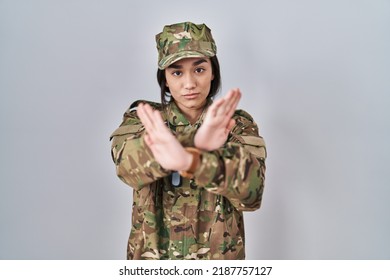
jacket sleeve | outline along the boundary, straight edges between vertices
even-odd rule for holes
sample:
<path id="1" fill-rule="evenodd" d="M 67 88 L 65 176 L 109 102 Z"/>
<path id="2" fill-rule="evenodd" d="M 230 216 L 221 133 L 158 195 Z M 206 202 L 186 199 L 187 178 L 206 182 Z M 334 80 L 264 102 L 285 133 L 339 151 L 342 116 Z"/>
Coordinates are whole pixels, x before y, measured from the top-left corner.
<path id="1" fill-rule="evenodd" d="M 194 175 L 195 182 L 210 192 L 222 195 L 228 199 L 236 209 L 243 211 L 252 211 L 260 208 L 264 186 L 266 150 L 264 139 L 258 133 L 258 127 L 249 114 L 241 110 L 237 110 L 235 116 L 236 124 L 231 133 L 225 145 L 221 148 L 211 152 L 203 152 L 200 166 Z"/>
<path id="2" fill-rule="evenodd" d="M 122 124 L 110 135 L 110 140 L 112 140 L 111 151 L 112 158 L 115 164 L 117 176 L 125 183 L 139 191 L 142 187 L 171 174 L 172 171 L 164 169 L 155 159 L 150 149 L 144 141 L 144 126 L 137 115 L 136 110 L 131 110 L 131 107 L 124 115 Z M 196 132 L 195 128 L 190 128 L 182 133 L 176 133 L 175 135 L 180 143 L 184 146 L 193 146 L 193 139 Z"/>
<path id="3" fill-rule="evenodd" d="M 144 127 L 138 117 L 135 110 L 133 111 L 128 111 L 125 113 L 123 121 L 120 127 L 113 132 L 110 138 L 112 141 L 111 150 L 111 154 L 116 167 L 116 172 L 118 176 L 123 182 L 139 191 L 142 187 L 170 174 L 172 172 L 164 169 L 155 159 L 151 151 L 144 141 Z"/>

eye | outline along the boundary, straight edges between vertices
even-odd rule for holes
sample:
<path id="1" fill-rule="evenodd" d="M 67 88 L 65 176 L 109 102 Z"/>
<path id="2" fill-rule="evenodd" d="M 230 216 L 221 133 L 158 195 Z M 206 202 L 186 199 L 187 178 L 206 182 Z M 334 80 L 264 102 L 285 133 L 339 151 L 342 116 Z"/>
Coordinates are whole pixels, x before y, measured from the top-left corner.
<path id="1" fill-rule="evenodd" d="M 182 72 L 180 71 L 175 71 L 171 73 L 173 76 L 181 76 L 182 74 Z"/>
<path id="2" fill-rule="evenodd" d="M 195 69 L 196 74 L 197 73 L 201 73 L 205 71 L 205 69 L 200 67 L 199 67 Z"/>

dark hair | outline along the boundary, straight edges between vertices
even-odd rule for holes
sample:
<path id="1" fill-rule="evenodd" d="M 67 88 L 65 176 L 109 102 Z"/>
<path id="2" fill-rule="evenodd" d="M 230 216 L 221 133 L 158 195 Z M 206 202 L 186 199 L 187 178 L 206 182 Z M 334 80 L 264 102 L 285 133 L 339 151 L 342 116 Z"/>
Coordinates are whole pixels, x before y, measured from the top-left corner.
<path id="1" fill-rule="evenodd" d="M 212 72 L 215 78 L 211 81 L 211 85 L 209 95 L 208 94 L 207 100 L 209 101 L 216 95 L 219 90 L 221 86 L 221 79 L 219 62 L 216 55 L 212 57 L 210 57 L 210 59 L 212 67 Z M 171 98 L 170 90 L 169 89 L 166 85 L 166 81 L 165 70 L 158 69 L 157 72 L 157 80 L 161 90 L 161 102 L 164 107 L 170 102 Z"/>

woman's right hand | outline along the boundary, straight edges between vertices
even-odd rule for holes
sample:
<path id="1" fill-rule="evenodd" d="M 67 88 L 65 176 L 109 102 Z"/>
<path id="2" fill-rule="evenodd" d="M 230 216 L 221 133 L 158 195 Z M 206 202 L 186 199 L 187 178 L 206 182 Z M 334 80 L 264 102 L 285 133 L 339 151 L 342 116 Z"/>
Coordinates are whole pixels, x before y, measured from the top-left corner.
<path id="1" fill-rule="evenodd" d="M 202 125 L 200 127 L 195 135 L 194 143 L 196 148 L 206 151 L 211 151 L 220 148 L 226 141 L 228 137 L 230 131 L 236 123 L 232 118 L 239 102 L 241 95 L 241 91 L 237 88 L 229 91 L 225 97 L 216 101 L 209 107 Z"/>
<path id="2" fill-rule="evenodd" d="M 152 152 L 157 162 L 164 168 L 170 170 L 180 171 L 189 169 L 191 165 L 193 156 L 188 152 L 184 148 L 167 127 L 166 127 L 159 111 L 154 109 L 148 104 L 141 104 L 138 105 L 137 113 L 146 130 L 146 134 L 144 136 L 144 140 Z"/>

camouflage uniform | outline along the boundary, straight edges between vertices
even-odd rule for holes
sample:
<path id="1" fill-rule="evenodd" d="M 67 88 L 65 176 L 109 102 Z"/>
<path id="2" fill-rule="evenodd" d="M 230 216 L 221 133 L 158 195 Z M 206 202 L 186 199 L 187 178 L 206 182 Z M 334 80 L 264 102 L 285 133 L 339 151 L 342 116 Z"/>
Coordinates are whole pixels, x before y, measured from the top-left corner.
<path id="1" fill-rule="evenodd" d="M 174 187 L 171 180 L 172 172 L 161 167 L 144 141 L 144 128 L 136 113 L 137 104 L 142 101 L 135 101 L 125 113 L 122 124 L 111 136 L 112 142 L 112 155 L 119 178 L 134 189 L 133 195 L 132 226 L 128 244 L 127 259 L 245 259 L 245 247 L 243 211 L 253 211 L 260 207 L 264 185 L 264 181 L 266 150 L 263 138 L 259 136 L 257 126 L 250 115 L 242 110 L 236 110 L 233 118 L 237 121 L 223 147 L 210 152 L 202 152 L 201 163 L 193 179 L 182 178 L 181 187 Z M 192 126 L 172 101 L 165 110 L 159 103 L 146 102 L 162 113 L 164 121 L 184 147 L 194 147 L 194 134 L 203 121 L 203 116 Z"/>

